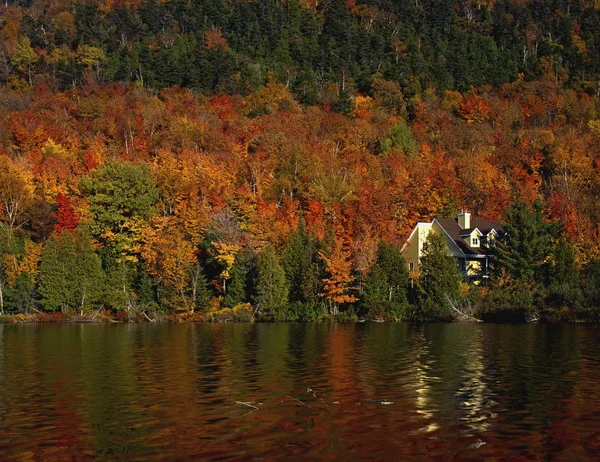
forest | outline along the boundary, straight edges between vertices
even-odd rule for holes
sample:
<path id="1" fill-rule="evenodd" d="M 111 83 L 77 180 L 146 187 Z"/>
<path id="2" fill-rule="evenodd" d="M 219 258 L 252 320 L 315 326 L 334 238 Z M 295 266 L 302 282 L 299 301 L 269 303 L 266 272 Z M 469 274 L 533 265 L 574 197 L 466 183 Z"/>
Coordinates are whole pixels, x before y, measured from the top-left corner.
<path id="1" fill-rule="evenodd" d="M 110 2 L 7 2 L 0 6 L 0 312 L 16 319 L 65 315 L 126 320 L 190 319 L 211 321 L 360 319 L 455 320 L 451 306 L 485 320 L 599 320 L 600 310 L 600 93 L 599 55 L 600 5 L 596 1 L 460 0 L 367 1 L 337 0 Z M 409 273 L 399 250 L 416 222 L 452 216 L 463 207 L 479 218 L 503 221 L 510 237 L 498 246 L 490 284 L 475 285 L 462 281 L 454 262 L 433 238 L 419 271 Z"/>

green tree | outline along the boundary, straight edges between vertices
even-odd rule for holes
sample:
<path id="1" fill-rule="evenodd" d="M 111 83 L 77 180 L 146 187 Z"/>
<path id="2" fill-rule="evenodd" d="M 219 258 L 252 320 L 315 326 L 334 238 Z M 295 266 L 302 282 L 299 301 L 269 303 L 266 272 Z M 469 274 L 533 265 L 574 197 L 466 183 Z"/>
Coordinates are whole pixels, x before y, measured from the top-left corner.
<path id="1" fill-rule="evenodd" d="M 103 271 L 100 259 L 97 254 L 96 249 L 87 230 L 78 227 L 75 234 L 75 238 L 77 258 L 75 266 L 72 271 L 77 283 L 76 294 L 78 304 L 81 314 L 86 311 L 102 305 L 102 300 L 104 289 L 105 275 Z"/>
<path id="2" fill-rule="evenodd" d="M 65 311 L 77 305 L 77 279 L 73 270 L 76 266 L 77 253 L 75 240 L 69 231 L 65 231 L 58 236 L 54 235 L 45 243 L 40 262 L 40 274 L 39 291 L 43 308 L 48 311 Z"/>
<path id="3" fill-rule="evenodd" d="M 317 237 L 307 232 L 304 219 L 300 217 L 297 230 L 293 233 L 283 254 L 282 263 L 289 287 L 289 294 L 290 308 L 296 313 L 296 317 L 307 319 L 312 319 L 319 316 L 315 312 L 322 300 L 322 282 L 324 275 L 324 267 L 319 256 L 320 247 Z"/>
<path id="4" fill-rule="evenodd" d="M 288 285 L 284 271 L 280 264 L 275 250 L 272 245 L 268 244 L 258 255 L 257 260 L 257 269 L 256 292 L 254 300 L 256 311 L 264 320 L 275 320 L 282 319 L 287 306 L 289 291 Z"/>
<path id="5" fill-rule="evenodd" d="M 589 306 L 600 311 L 600 259 L 593 259 L 583 268 L 582 275 L 582 283 L 585 300 Z"/>
<path id="6" fill-rule="evenodd" d="M 226 293 L 223 300 L 223 304 L 225 307 L 232 308 L 239 304 L 247 302 L 247 285 L 248 263 L 248 258 L 245 252 L 239 252 L 236 256 L 235 262 L 231 268 L 230 273 L 231 277 L 228 284 Z"/>
<path id="7" fill-rule="evenodd" d="M 112 258 L 118 261 L 134 263 L 138 261 L 138 249 L 141 238 L 141 231 L 145 222 L 152 214 L 154 205 L 157 199 L 157 190 L 152 179 L 147 165 L 134 165 L 117 160 L 111 160 L 101 168 L 95 171 L 92 178 L 82 180 L 83 186 L 88 196 L 89 208 L 92 218 L 90 229 L 92 235 L 102 243 Z"/>
<path id="8" fill-rule="evenodd" d="M 14 312 L 29 313 L 35 308 L 37 302 L 35 285 L 28 272 L 21 272 L 16 279 L 14 288 L 8 292 L 10 295 L 9 300 L 11 308 L 10 311 Z"/>
<path id="9" fill-rule="evenodd" d="M 199 263 L 193 271 L 192 279 L 194 306 L 195 310 L 204 311 L 208 309 L 212 295 L 204 270 Z"/>
<path id="10" fill-rule="evenodd" d="M 522 281 L 540 280 L 543 275 L 543 265 L 552 251 L 551 239 L 556 236 L 558 229 L 557 225 L 552 223 L 545 223 L 543 217 L 543 206 L 538 200 L 532 208 L 522 201 L 517 201 L 507 213 L 506 222 L 504 226 L 506 235 L 504 241 L 497 241 L 497 264 L 500 268 L 504 268 L 511 276 Z"/>
<path id="11" fill-rule="evenodd" d="M 377 254 L 377 259 L 363 286 L 361 301 L 363 308 L 367 310 L 380 309 L 387 316 L 396 319 L 400 319 L 408 303 L 407 299 L 408 271 L 406 263 L 398 247 L 384 241 L 380 241 Z"/>
<path id="12" fill-rule="evenodd" d="M 421 293 L 423 304 L 432 307 L 436 307 L 440 311 L 438 314 L 444 313 L 442 307 L 446 305 L 447 299 L 456 300 L 459 294 L 459 286 L 461 279 L 456 260 L 447 254 L 447 248 L 442 236 L 432 233 L 426 238 L 427 250 L 421 260 L 420 269 L 419 286 Z"/>
<path id="13" fill-rule="evenodd" d="M 548 269 L 548 283 L 549 281 L 548 293 L 546 301 L 551 306 L 560 308 L 565 307 L 576 308 L 583 302 L 583 295 L 581 291 L 580 276 L 580 272 L 576 260 L 575 252 L 571 243 L 563 237 L 555 244 L 551 263 Z"/>
<path id="14" fill-rule="evenodd" d="M 386 154 L 393 149 L 398 151 L 406 155 L 410 155 L 416 151 L 418 146 L 416 141 L 413 136 L 410 128 L 405 123 L 401 122 L 392 127 L 392 128 L 387 135 L 381 138 L 380 143 L 380 154 Z"/>
<path id="15" fill-rule="evenodd" d="M 20 36 L 11 56 L 11 61 L 14 66 L 22 72 L 27 75 L 29 83 L 31 86 L 32 84 L 31 66 L 39 59 L 31 46 L 30 39 L 26 36 Z"/>
<path id="16" fill-rule="evenodd" d="M 78 309 L 81 313 L 102 305 L 104 292 L 104 275 L 99 258 L 87 232 L 83 230 L 76 230 L 76 238 L 69 231 L 64 231 L 58 236 L 54 235 L 47 241 L 42 254 L 40 265 L 40 275 L 39 292 L 42 298 L 42 306 L 49 311 L 65 311 L 69 309 Z"/>

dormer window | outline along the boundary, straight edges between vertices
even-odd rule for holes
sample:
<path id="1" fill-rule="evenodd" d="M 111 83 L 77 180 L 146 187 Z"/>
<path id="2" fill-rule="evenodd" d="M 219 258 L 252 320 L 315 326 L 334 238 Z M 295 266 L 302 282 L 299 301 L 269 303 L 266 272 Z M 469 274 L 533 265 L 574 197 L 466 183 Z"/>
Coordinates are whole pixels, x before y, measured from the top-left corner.
<path id="1" fill-rule="evenodd" d="M 472 246 L 475 247 L 479 246 L 479 239 L 474 237 L 472 239 Z"/>

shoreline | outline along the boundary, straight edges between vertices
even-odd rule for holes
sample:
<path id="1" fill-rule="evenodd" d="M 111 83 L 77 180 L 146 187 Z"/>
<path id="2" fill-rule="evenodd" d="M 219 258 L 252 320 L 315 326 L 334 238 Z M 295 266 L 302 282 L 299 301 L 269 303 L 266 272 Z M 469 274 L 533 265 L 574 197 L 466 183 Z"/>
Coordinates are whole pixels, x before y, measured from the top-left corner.
<path id="1" fill-rule="evenodd" d="M 249 323 L 263 324 L 286 323 L 315 324 L 390 324 L 397 323 L 420 324 L 436 324 L 440 323 L 451 324 L 535 324 L 546 325 L 569 324 L 600 324 L 600 320 L 568 319 L 559 320 L 541 319 L 534 321 L 518 321 L 514 319 L 509 319 L 488 321 L 482 320 L 475 321 L 467 320 L 463 321 L 438 319 L 423 320 L 413 319 L 392 320 L 376 319 L 344 319 L 326 318 L 318 320 L 280 320 L 276 321 L 262 320 L 252 320 L 212 319 L 205 315 L 191 317 L 172 315 L 164 316 L 159 319 L 153 319 L 141 317 L 130 319 L 102 316 L 89 317 L 84 315 L 52 314 L 41 313 L 25 315 L 21 314 L 13 315 L 0 315 L 0 324 L 105 324 L 109 325 L 118 324 L 182 324 L 186 323 L 227 324 L 245 324 Z"/>

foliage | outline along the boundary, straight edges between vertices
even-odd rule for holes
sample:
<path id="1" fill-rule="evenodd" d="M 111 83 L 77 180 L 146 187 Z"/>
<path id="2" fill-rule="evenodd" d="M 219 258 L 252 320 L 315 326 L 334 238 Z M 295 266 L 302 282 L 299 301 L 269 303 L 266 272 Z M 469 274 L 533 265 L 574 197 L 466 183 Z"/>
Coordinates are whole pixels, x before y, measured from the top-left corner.
<path id="1" fill-rule="evenodd" d="M 459 299 L 459 285 L 461 278 L 459 273 L 456 259 L 448 255 L 446 251 L 446 245 L 442 236 L 431 232 L 426 239 L 427 250 L 422 258 L 419 270 L 420 274 L 418 283 L 421 296 L 421 304 L 424 310 L 428 313 L 426 317 L 444 317 L 448 316 L 447 307 L 448 299 L 452 301 Z"/>
<path id="2" fill-rule="evenodd" d="M 104 273 L 101 266 L 100 260 L 88 235 L 84 230 L 79 229 L 75 237 L 67 231 L 63 231 L 60 235 L 53 235 L 45 245 L 40 264 L 40 278 L 39 291 L 42 298 L 42 306 L 49 311 L 67 311 L 71 309 L 77 309 L 82 312 L 90 310 L 102 305 L 104 293 Z"/>
<path id="3" fill-rule="evenodd" d="M 279 262 L 275 249 L 271 245 L 267 244 L 258 255 L 257 260 L 257 265 L 256 294 L 254 300 L 257 312 L 263 319 L 270 320 L 277 320 L 281 317 L 281 313 L 286 309 L 288 303 L 289 289 L 285 277 L 285 273 Z"/>
<path id="4" fill-rule="evenodd" d="M 86 191 L 89 204 L 89 211 L 91 216 L 90 229 L 94 237 L 104 244 L 105 248 L 118 260 L 136 262 L 138 258 L 141 240 L 141 230 L 144 223 L 152 214 L 152 208 L 157 198 L 157 190 L 150 176 L 147 165 L 135 165 L 117 160 L 110 160 L 101 168 L 95 171 L 92 177 L 83 179 L 82 184 Z"/>
<path id="5" fill-rule="evenodd" d="M 399 248 L 384 241 L 379 242 L 376 261 L 366 279 L 362 289 L 361 304 L 364 310 L 372 315 L 380 311 L 383 316 L 396 320 L 401 319 L 407 306 L 408 269 Z"/>
<path id="6" fill-rule="evenodd" d="M 542 269 L 551 251 L 551 240 L 556 233 L 556 225 L 545 222 L 542 213 L 542 205 L 537 201 L 532 208 L 522 201 L 517 201 L 507 214 L 507 222 L 505 226 L 506 237 L 505 242 L 499 242 L 497 247 L 498 253 L 498 264 L 500 268 L 504 268 L 511 276 L 522 281 L 531 281 L 542 276 Z"/>

